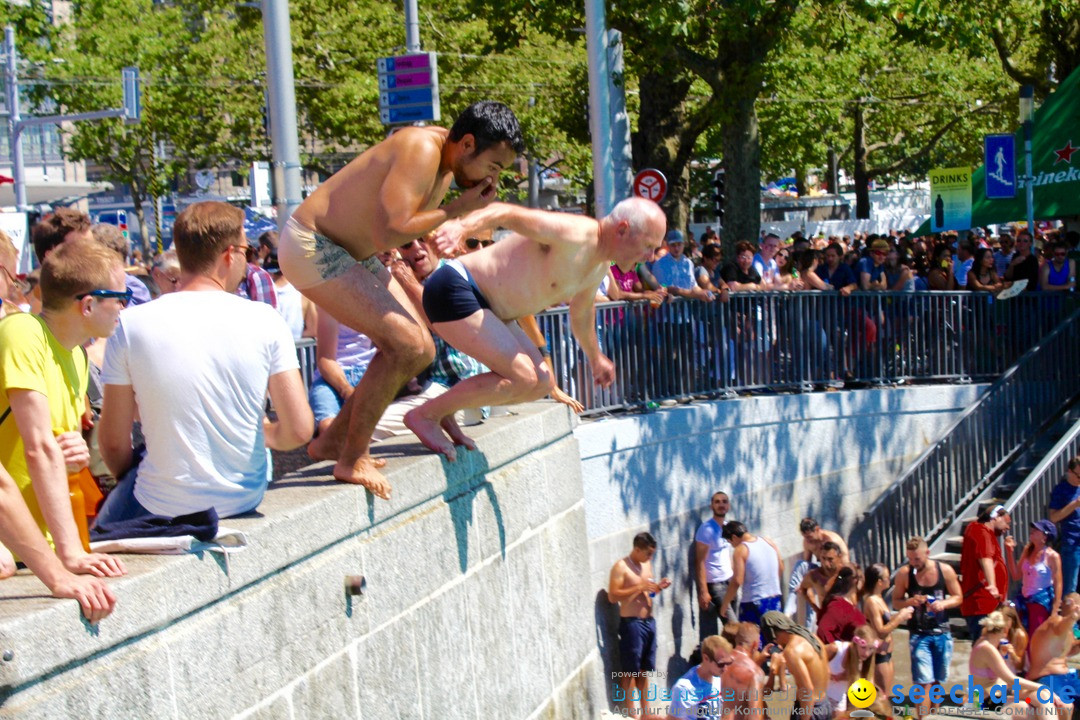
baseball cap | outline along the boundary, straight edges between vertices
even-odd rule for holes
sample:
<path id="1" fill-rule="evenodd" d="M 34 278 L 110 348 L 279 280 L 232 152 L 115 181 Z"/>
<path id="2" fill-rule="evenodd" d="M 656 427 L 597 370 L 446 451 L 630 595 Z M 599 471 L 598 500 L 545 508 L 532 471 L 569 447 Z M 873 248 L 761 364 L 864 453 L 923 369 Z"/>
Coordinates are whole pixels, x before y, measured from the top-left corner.
<path id="1" fill-rule="evenodd" d="M 1046 537 L 1048 541 L 1052 541 L 1056 539 L 1057 535 L 1057 529 L 1053 522 L 1047 519 L 1041 519 L 1032 522 L 1030 527 L 1040 530 Z"/>
<path id="2" fill-rule="evenodd" d="M 678 229 L 668 231 L 665 237 L 665 243 L 681 243 L 685 242 L 684 234 Z"/>

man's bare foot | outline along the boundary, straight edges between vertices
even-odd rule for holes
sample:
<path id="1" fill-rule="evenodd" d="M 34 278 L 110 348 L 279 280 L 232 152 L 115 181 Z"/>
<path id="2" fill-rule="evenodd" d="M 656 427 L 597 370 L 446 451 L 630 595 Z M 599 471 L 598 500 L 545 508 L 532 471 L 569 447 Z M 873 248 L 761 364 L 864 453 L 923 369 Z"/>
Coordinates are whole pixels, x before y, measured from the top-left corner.
<path id="1" fill-rule="evenodd" d="M 389 483 L 377 469 L 385 464 L 385 460 L 381 460 L 381 465 L 377 464 L 379 461 L 366 455 L 360 457 L 351 465 L 339 461 L 334 467 L 333 475 L 337 480 L 352 484 L 358 484 L 364 487 L 374 495 L 385 500 L 390 500 L 391 487 Z"/>
<path id="2" fill-rule="evenodd" d="M 329 439 L 329 433 L 321 433 L 309 442 L 307 448 L 307 452 L 310 458 L 317 461 L 326 460 L 337 460 L 340 453 L 340 448 L 332 446 Z"/>
<path id="3" fill-rule="evenodd" d="M 340 452 L 337 448 L 329 448 L 325 439 L 326 435 L 324 434 L 312 440 L 307 447 L 307 452 L 310 458 L 317 461 L 332 460 L 337 460 Z M 369 458 L 371 463 L 377 468 L 385 467 L 387 461 L 382 458 Z"/>
<path id="4" fill-rule="evenodd" d="M 12 553 L 4 546 L 0 544 L 0 579 L 4 579 L 13 576 L 16 571 L 16 566 Z"/>
<path id="5" fill-rule="evenodd" d="M 449 415 L 441 420 L 440 425 L 454 443 L 456 445 L 463 446 L 471 450 L 476 450 L 477 448 L 475 441 L 469 437 L 465 435 L 454 419 L 453 415 Z"/>
<path id="6" fill-rule="evenodd" d="M 419 413 L 420 408 L 415 408 L 407 413 L 404 417 L 404 424 L 416 435 L 423 445 L 434 452 L 445 455 L 448 461 L 456 461 L 456 451 L 453 443 L 449 441 L 440 428 L 440 423 Z"/>

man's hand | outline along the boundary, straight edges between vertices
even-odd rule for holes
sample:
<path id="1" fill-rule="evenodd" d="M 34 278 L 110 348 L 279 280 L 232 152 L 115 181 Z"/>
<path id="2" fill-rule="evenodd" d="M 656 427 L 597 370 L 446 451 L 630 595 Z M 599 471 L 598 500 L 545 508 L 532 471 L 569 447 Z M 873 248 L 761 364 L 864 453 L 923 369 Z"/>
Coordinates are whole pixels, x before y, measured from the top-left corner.
<path id="1" fill-rule="evenodd" d="M 61 598 L 71 598 L 79 601 L 84 616 L 91 625 L 95 625 L 110 614 L 114 610 L 116 603 L 116 597 L 103 580 L 97 578 L 85 577 L 70 574 L 57 582 L 50 588 L 54 597 Z"/>
<path id="2" fill-rule="evenodd" d="M 665 289 L 659 290 L 650 290 L 643 293 L 648 301 L 655 307 L 657 307 L 665 301 L 667 297 L 667 293 Z"/>
<path id="3" fill-rule="evenodd" d="M 1010 535 L 1005 537 L 1004 541 L 1004 545 L 1005 549 L 1012 553 L 1015 549 L 1016 545 L 1016 539 Z"/>
<path id="4" fill-rule="evenodd" d="M 670 579 L 665 577 L 666 578 L 662 578 L 658 584 L 659 588 L 662 590 L 666 589 L 672 585 Z"/>
<path id="5" fill-rule="evenodd" d="M 986 585 L 987 589 L 991 595 L 995 599 L 1000 599 L 1001 597 L 1000 591 L 993 585 Z"/>
<path id="6" fill-rule="evenodd" d="M 56 440 L 63 454 L 67 472 L 73 474 L 89 466 L 90 451 L 80 432 L 70 431 L 56 435 Z"/>
<path id="7" fill-rule="evenodd" d="M 461 254 L 466 234 L 463 224 L 459 221 L 448 221 L 441 225 L 429 235 L 431 244 L 435 249 L 438 255 L 443 258 L 454 258 Z"/>
<path id="8" fill-rule="evenodd" d="M 703 611 L 708 609 L 712 602 L 712 598 L 711 595 L 707 589 L 700 591 L 698 596 L 699 602 L 699 606 Z"/>
<path id="9" fill-rule="evenodd" d="M 840 296 L 850 296 L 854 289 L 855 286 L 849 285 L 842 287 L 839 291 Z"/>
<path id="10" fill-rule="evenodd" d="M 603 387 L 607 387 L 611 385 L 615 378 L 615 373 L 614 364 L 605 355 L 600 354 L 595 361 L 591 363 L 593 376 L 595 383 Z"/>
<path id="11" fill-rule="evenodd" d="M 87 574 L 99 577 L 118 577 L 126 574 L 126 569 L 121 561 L 116 557 L 100 553 L 87 553 L 83 552 L 70 558 L 60 557 L 64 565 L 70 572 L 79 575 Z"/>
<path id="12" fill-rule="evenodd" d="M 497 198 L 497 186 L 491 177 L 486 177 L 472 188 L 464 189 L 459 196 L 446 205 L 446 209 L 454 218 L 485 207 Z"/>
<path id="13" fill-rule="evenodd" d="M 556 386 L 551 393 L 551 398 L 556 401 L 570 407 L 575 414 L 583 412 L 584 406 L 574 398 L 570 396 Z"/>

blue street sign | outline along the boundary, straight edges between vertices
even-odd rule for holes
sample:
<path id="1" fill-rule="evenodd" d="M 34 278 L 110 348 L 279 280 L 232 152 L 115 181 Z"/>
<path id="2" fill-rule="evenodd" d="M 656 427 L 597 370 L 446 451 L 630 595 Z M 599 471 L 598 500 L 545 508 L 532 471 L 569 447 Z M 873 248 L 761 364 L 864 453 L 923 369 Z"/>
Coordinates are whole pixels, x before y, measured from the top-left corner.
<path id="1" fill-rule="evenodd" d="M 1012 134 L 991 134 L 984 137 L 984 152 L 986 195 L 987 199 L 1010 199 L 1015 197 L 1016 187 L 1016 162 L 1015 139 Z"/>
<path id="2" fill-rule="evenodd" d="M 402 56 L 377 58 L 378 81 L 380 90 L 379 99 L 380 120 L 385 124 L 438 121 L 440 117 L 440 104 L 437 59 L 435 52 L 430 52 Z"/>
<path id="3" fill-rule="evenodd" d="M 410 89 L 386 90 L 380 94 L 380 106 L 384 108 L 404 105 L 429 104 L 433 103 L 433 94 L 431 88 Z"/>
<path id="4" fill-rule="evenodd" d="M 380 121 L 385 124 L 391 124 L 438 120 L 439 118 L 435 111 L 435 107 L 429 103 L 425 105 L 419 105 L 395 107 L 380 107 Z"/>

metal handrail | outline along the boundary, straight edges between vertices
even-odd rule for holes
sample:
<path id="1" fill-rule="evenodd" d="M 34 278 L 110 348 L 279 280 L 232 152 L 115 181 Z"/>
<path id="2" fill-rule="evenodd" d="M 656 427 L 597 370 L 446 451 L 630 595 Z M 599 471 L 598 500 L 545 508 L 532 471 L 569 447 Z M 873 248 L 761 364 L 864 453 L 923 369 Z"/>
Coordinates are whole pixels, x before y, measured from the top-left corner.
<path id="1" fill-rule="evenodd" d="M 860 561 L 895 563 L 903 558 L 906 539 L 917 536 L 931 542 L 954 522 L 961 511 L 985 489 L 999 471 L 1019 456 L 1042 427 L 1048 426 L 1080 393 L 1080 375 L 1070 361 L 1080 353 L 1080 310 L 1076 310 L 1054 330 L 1027 351 L 1014 366 L 1008 369 L 975 404 L 965 410 L 936 443 L 928 448 L 871 506 L 852 532 L 851 545 Z"/>
<path id="2" fill-rule="evenodd" d="M 698 395 L 714 397 L 761 389 L 808 389 L 847 382 L 882 385 L 903 382 L 948 382 L 989 381 L 998 377 L 1077 305 L 1077 298 L 1056 293 L 1026 293 L 1005 301 L 995 300 L 989 293 L 955 292 L 857 292 L 847 296 L 826 292 L 761 292 L 733 293 L 729 303 L 676 299 L 654 309 L 646 302 L 602 303 L 596 308 L 596 326 L 602 349 L 616 364 L 616 380 L 610 388 L 598 388 L 593 383 L 589 364 L 571 332 L 567 308 L 544 311 L 536 316 L 551 348 L 555 377 L 561 388 L 584 405 L 586 415 L 638 408 L 666 400 Z"/>
<path id="3" fill-rule="evenodd" d="M 1016 539 L 1018 547 L 1022 547 L 1028 540 L 1028 533 L 1031 523 L 1036 520 L 1046 518 L 1051 491 L 1066 471 L 1070 459 L 1080 454 L 1080 420 L 1064 434 L 1028 475 L 1005 504 L 1006 508 L 1012 516 L 1012 533 Z"/>

